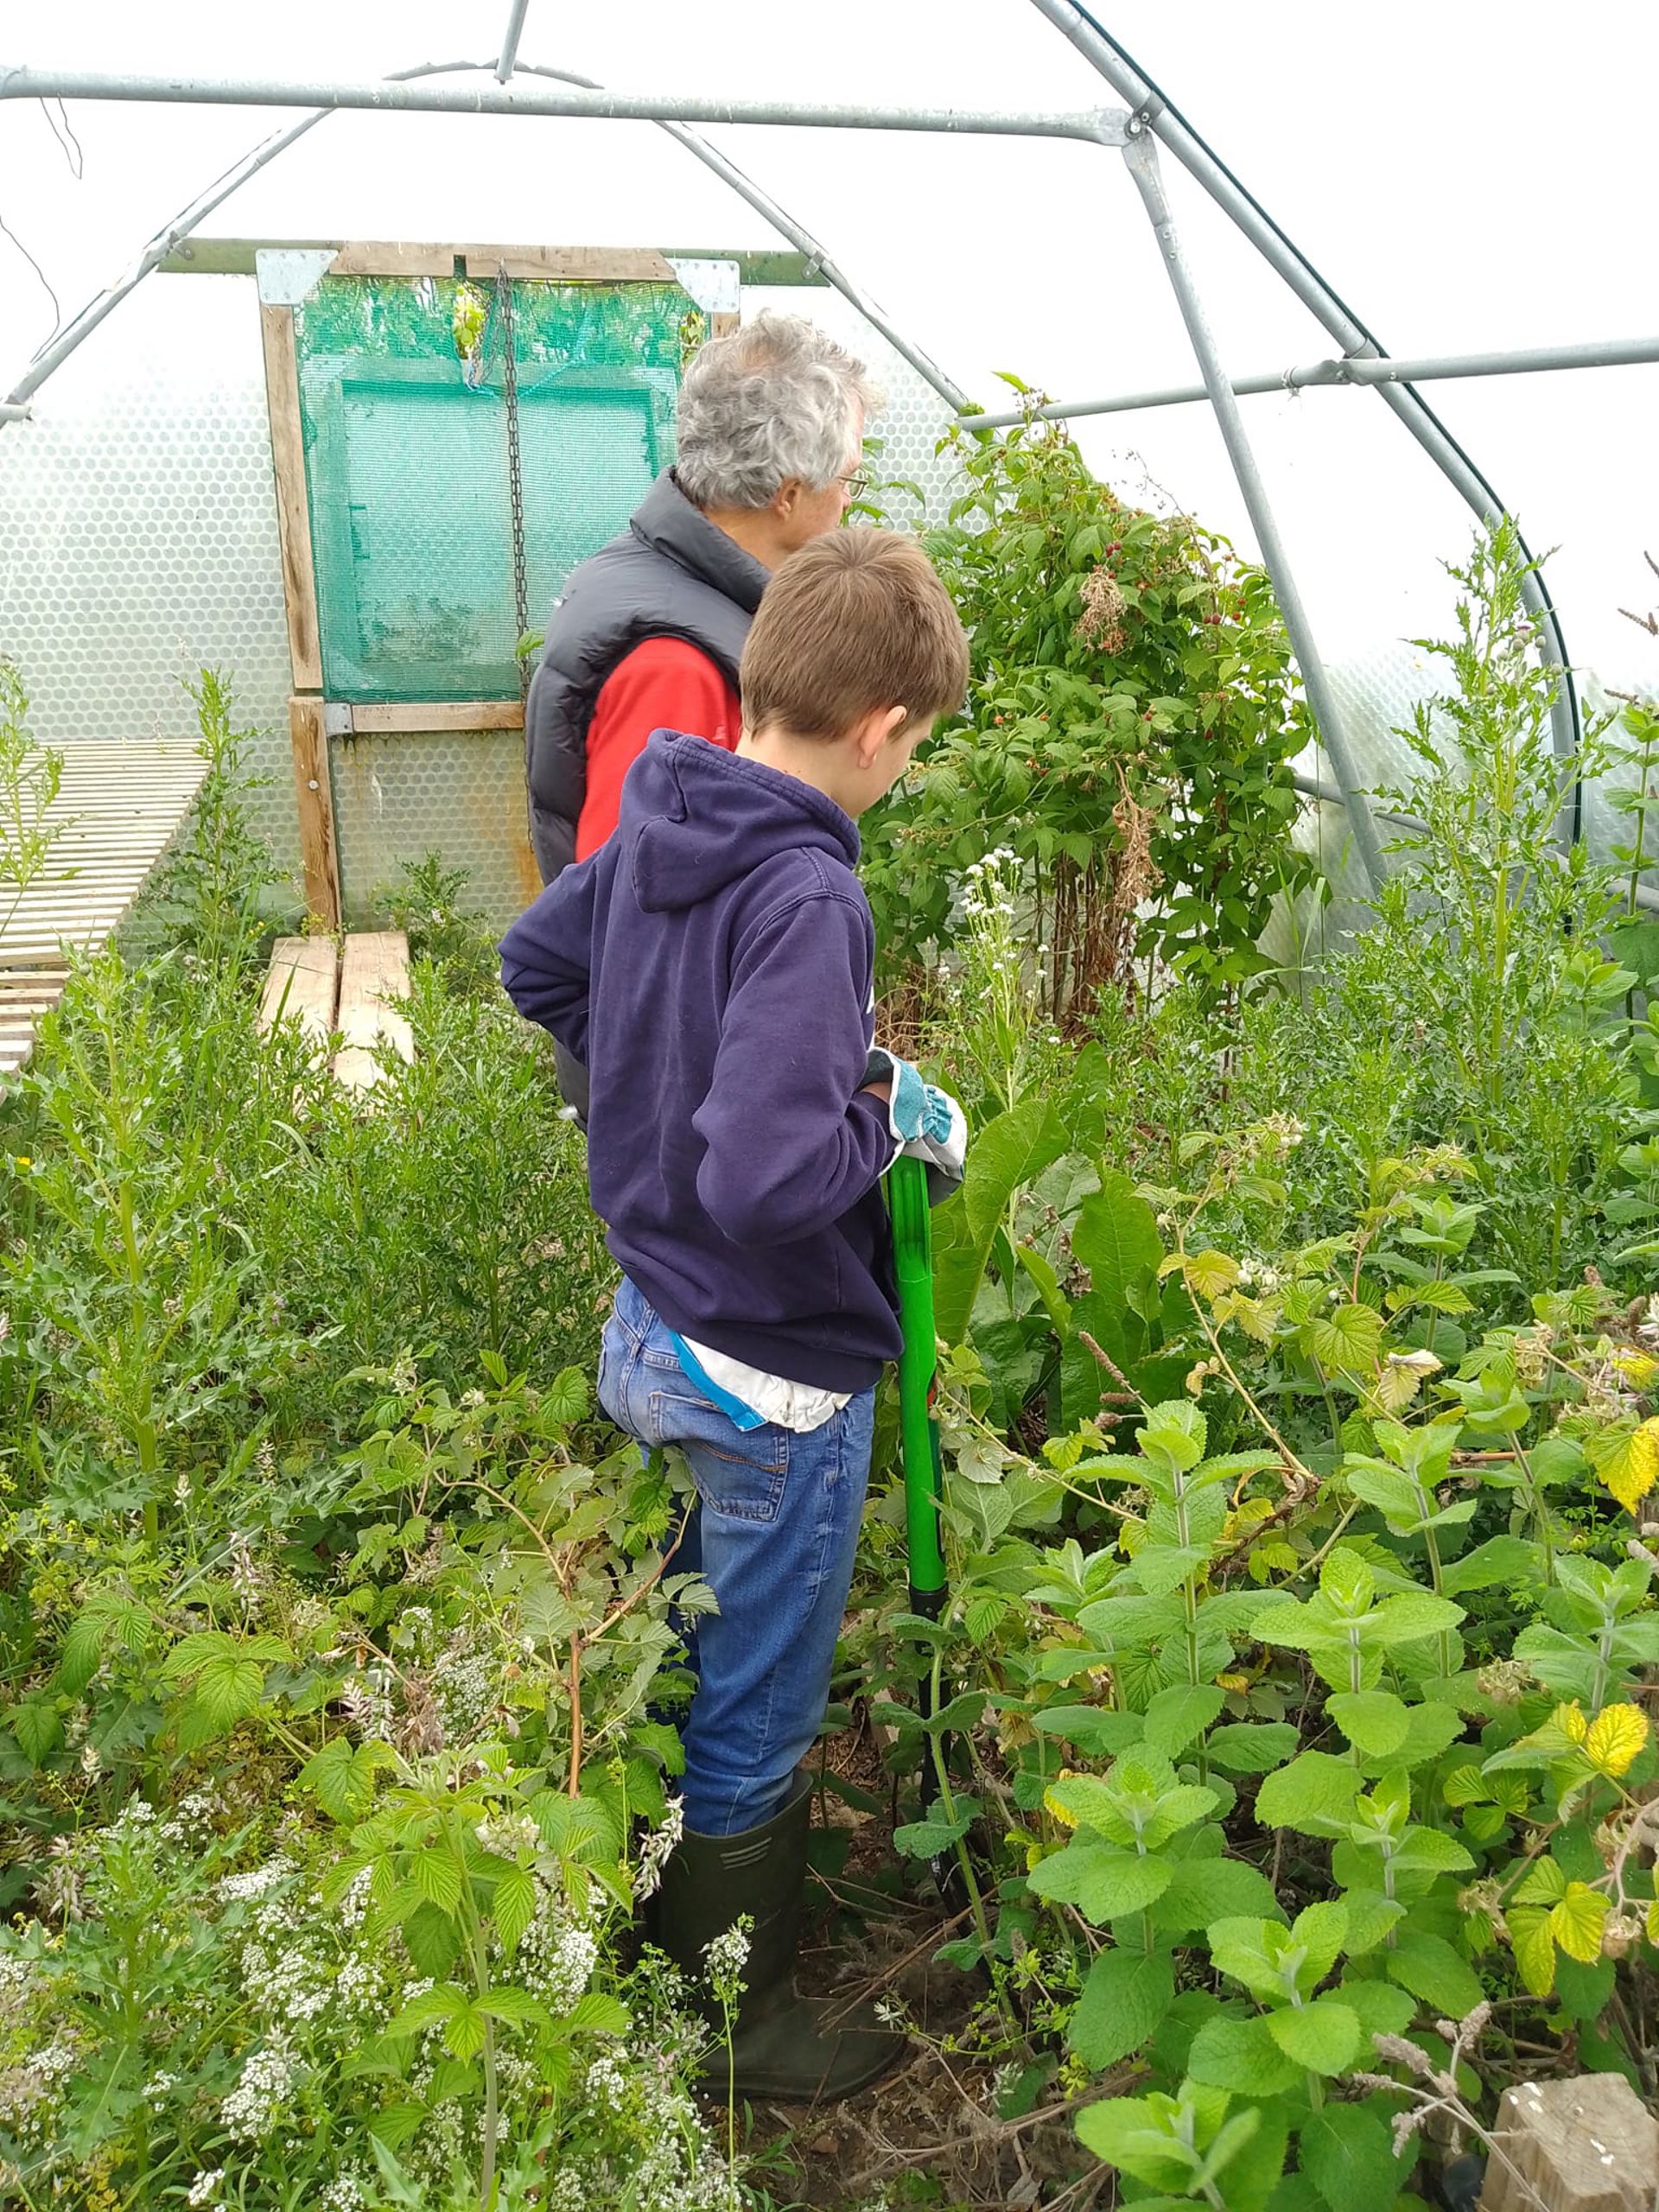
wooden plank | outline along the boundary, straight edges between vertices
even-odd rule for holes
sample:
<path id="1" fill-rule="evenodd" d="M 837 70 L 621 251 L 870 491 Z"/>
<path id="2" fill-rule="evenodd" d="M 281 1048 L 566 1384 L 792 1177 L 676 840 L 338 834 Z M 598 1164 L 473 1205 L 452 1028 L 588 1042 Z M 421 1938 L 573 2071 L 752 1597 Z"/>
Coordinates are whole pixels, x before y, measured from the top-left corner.
<path id="1" fill-rule="evenodd" d="M 350 242 L 340 245 L 327 273 L 331 276 L 434 277 L 451 278 L 455 275 L 456 247 L 433 243 L 385 242 Z"/>
<path id="2" fill-rule="evenodd" d="M 328 937 L 278 938 L 272 950 L 258 1018 L 260 1028 L 269 1031 L 283 1019 L 296 1020 L 308 1043 L 317 1052 L 325 1051 L 334 1027 L 339 985 L 339 953 L 334 939 Z"/>
<path id="3" fill-rule="evenodd" d="M 1659 2161 L 1659 2125 L 1622 2075 L 1597 2074 L 1525 2084 L 1508 2090 L 1499 2103 L 1491 2157 L 1479 2202 L 1481 2212 L 1652 2212 Z"/>
<path id="4" fill-rule="evenodd" d="M 292 308 L 261 305 L 260 315 L 290 660 L 296 690 L 320 690 L 322 682 L 316 588 L 312 549 Z"/>
<path id="5" fill-rule="evenodd" d="M 160 274 L 255 275 L 259 250 L 345 252 L 374 254 L 389 250 L 372 245 L 347 247 L 337 239 L 301 238 L 237 238 L 195 235 L 179 243 L 158 264 Z M 660 249 L 666 259 L 735 261 L 744 285 L 825 288 L 828 282 L 817 264 L 803 253 L 787 249 L 750 250 L 671 245 Z M 526 255 L 535 250 L 523 245 L 505 249 L 513 255 Z M 454 248 L 418 247 L 413 251 L 454 253 Z M 451 275 L 453 268 L 447 266 L 434 274 Z M 472 249 L 483 254 L 493 250 L 486 247 Z M 332 273 L 351 273 L 336 268 Z"/>
<path id="6" fill-rule="evenodd" d="M 308 913 L 327 929 L 338 929 L 340 920 L 340 897 L 327 747 L 321 701 L 295 698 L 289 700 L 290 728 L 304 883 Z"/>
<path id="7" fill-rule="evenodd" d="M 366 703 L 351 708 L 353 734 L 408 734 L 512 730 L 524 728 L 523 701 L 508 701 Z"/>
<path id="8" fill-rule="evenodd" d="M 461 248 L 468 276 L 475 281 L 495 279 L 504 263 L 509 278 L 518 280 L 588 283 L 646 283 L 671 284 L 677 281 L 667 260 L 656 250 L 630 248 L 473 245 Z"/>
<path id="9" fill-rule="evenodd" d="M 343 1042 L 332 1064 L 335 1077 L 347 1088 L 362 1090 L 372 1088 L 382 1077 L 374 1047 L 389 1048 L 407 1062 L 414 1060 L 413 1039 L 407 1018 L 396 1008 L 409 996 L 409 961 L 407 937 L 402 932 L 353 933 L 346 938 L 341 964 L 337 1026 Z"/>

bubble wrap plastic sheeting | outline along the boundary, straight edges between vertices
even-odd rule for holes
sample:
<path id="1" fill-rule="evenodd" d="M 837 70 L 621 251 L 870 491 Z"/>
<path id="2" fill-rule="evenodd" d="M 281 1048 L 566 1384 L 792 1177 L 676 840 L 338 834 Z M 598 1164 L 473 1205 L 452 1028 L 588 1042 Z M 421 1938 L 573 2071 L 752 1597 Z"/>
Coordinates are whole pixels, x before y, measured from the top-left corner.
<path id="1" fill-rule="evenodd" d="M 246 764 L 272 785 L 254 796 L 258 823 L 286 867 L 298 862 L 286 704 L 290 682 L 257 301 L 251 279 L 151 279 L 36 395 L 32 421 L 0 429 L 0 648 L 18 664 L 31 699 L 30 728 L 43 742 L 191 735 L 195 718 L 180 680 L 207 664 L 231 677 L 238 722 L 257 731 Z"/>
<path id="2" fill-rule="evenodd" d="M 147 283 L 36 397 L 34 422 L 0 429 L 0 648 L 18 661 L 33 698 L 33 730 L 44 741 L 189 734 L 194 718 L 179 679 L 206 663 L 232 677 L 239 721 L 257 731 L 248 765 L 271 783 L 254 798 L 258 821 L 286 866 L 298 862 L 286 702 L 290 689 L 255 289 L 251 279 L 192 277 Z M 1429 686 L 1432 672 L 1408 638 L 1446 633 L 1453 602 L 1438 562 L 1467 549 L 1472 518 L 1395 424 L 1343 394 L 1253 401 L 1248 424 L 1366 783 L 1395 781 L 1407 762 L 1394 731 Z M 430 847 L 471 871 L 473 901 L 505 922 L 534 887 L 524 871 L 522 741 L 514 734 L 334 741 L 334 788 L 342 875 L 352 916 Z M 933 450 L 950 415 L 945 404 L 835 292 L 747 290 L 745 316 L 767 307 L 805 314 L 856 350 L 887 389 L 890 404 L 872 427 L 883 445 L 875 474 L 917 480 L 936 516 L 950 499 L 950 468 Z M 1079 440 L 1095 467 L 1127 497 L 1188 496 L 1207 513 L 1215 429 L 1198 408 L 1078 424 Z M 1359 887 L 1342 810 L 1312 808 L 1300 832 L 1346 893 Z M 1354 511 L 1350 491 L 1357 441 L 1385 449 L 1398 489 L 1389 512 Z M 1585 813 L 1593 848 L 1603 852 L 1627 827 L 1593 790 Z M 1313 954 L 1349 912 L 1340 903 L 1307 925 Z M 1277 930 L 1271 949 L 1286 957 L 1292 938 Z M 894 520 L 913 520 L 909 502 L 896 499 Z"/>

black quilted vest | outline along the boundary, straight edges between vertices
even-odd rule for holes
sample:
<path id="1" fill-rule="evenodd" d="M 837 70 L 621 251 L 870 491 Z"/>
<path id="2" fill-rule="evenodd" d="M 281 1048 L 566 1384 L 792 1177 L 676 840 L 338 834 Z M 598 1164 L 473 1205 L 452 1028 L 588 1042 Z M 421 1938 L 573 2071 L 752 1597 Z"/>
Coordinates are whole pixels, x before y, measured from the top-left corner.
<path id="1" fill-rule="evenodd" d="M 531 684 L 525 709 L 526 760 L 532 842 L 543 882 L 548 882 L 574 858 L 576 827 L 586 791 L 586 736 L 601 688 L 620 661 L 639 644 L 655 638 L 677 637 L 696 646 L 717 664 L 734 690 L 746 634 L 767 579 L 767 570 L 685 499 L 670 470 L 658 479 L 624 531 L 572 571 L 549 618 L 542 655 Z"/>

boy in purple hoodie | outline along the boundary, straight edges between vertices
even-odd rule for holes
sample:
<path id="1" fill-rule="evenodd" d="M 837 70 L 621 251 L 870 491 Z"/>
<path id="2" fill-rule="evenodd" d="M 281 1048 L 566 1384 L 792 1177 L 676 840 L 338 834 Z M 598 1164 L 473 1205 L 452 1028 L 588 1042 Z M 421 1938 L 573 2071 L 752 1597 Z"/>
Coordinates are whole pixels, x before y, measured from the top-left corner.
<path id="1" fill-rule="evenodd" d="M 871 1460 L 874 1383 L 901 1344 L 880 1178 L 901 1149 L 960 1174 L 961 1113 L 905 1063 L 874 1050 L 874 927 L 859 878 L 857 817 L 889 790 L 938 718 L 960 706 L 969 674 L 967 641 L 946 593 L 918 547 L 889 532 L 850 529 L 820 537 L 784 563 L 767 587 L 741 659 L 744 733 L 734 753 L 666 731 L 655 734 L 626 779 L 617 833 L 594 857 L 559 876 L 503 941 L 503 982 L 516 1005 L 589 1069 L 591 1195 L 625 1278 L 603 1338 L 598 1395 L 610 1417 L 647 1446 L 677 1445 L 690 1466 L 698 1498 L 676 1563 L 702 1571 L 720 1608 L 695 1624 L 696 1691 L 685 1728 L 684 1834 L 658 1897 L 653 1937 L 690 1974 L 702 1974 L 705 1946 L 744 1914 L 753 1922 L 733 2051 L 737 2092 L 750 2097 L 840 2097 L 876 2078 L 902 2051 L 902 2039 L 858 2027 L 828 2031 L 791 1987 L 811 1808 L 801 1764 L 822 1725 Z"/>

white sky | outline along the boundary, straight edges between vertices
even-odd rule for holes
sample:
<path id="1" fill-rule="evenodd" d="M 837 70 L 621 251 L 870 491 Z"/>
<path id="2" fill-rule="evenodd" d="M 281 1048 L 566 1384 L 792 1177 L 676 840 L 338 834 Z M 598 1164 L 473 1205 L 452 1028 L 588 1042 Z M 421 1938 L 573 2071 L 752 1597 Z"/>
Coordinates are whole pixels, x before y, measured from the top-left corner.
<path id="1" fill-rule="evenodd" d="M 1659 9 L 1649 0 L 1398 0 L 1387 10 L 1310 0 L 1102 0 L 1097 12 L 1389 346 L 1400 355 L 1633 335 L 1657 330 L 1652 98 L 1659 76 Z M 1115 153 L 1071 144 L 727 130 L 712 132 L 969 391 L 989 397 L 994 371 L 1011 367 L 1062 397 L 1194 380 L 1191 357 L 1138 200 Z M 732 247 L 773 243 L 766 226 L 651 126 L 505 119 L 334 116 L 207 220 L 208 234 L 389 237 Z M 521 56 L 584 72 L 619 89 L 938 105 L 1061 107 L 1116 104 L 1109 89 L 1025 0 L 612 0 L 608 6 L 531 0 Z M 1618 684 L 1659 686 L 1659 650 L 1616 613 L 1659 598 L 1640 555 L 1659 544 L 1659 366 L 1433 385 L 1430 397 L 1541 545 L 1560 545 L 1551 575 L 1575 656 Z M 1441 601 L 1433 563 L 1467 543 L 1463 514 L 1375 397 L 1353 391 L 1243 403 L 1330 652 L 1363 658 Z M 111 72 L 360 79 L 428 59 L 489 57 L 499 48 L 507 0 L 0 0 L 0 60 Z M 68 315 L 124 267 L 149 233 L 289 113 L 75 104 L 69 115 L 86 159 L 77 181 L 37 104 L 0 103 L 0 217 L 41 262 Z M 1169 192 L 1227 360 L 1237 371 L 1276 368 L 1332 350 L 1304 309 L 1166 157 Z M 1249 543 L 1240 507 L 1205 410 L 1190 409 L 1098 422 L 1081 433 L 1099 467 L 1133 480 L 1137 460 L 1194 510 Z M 17 251 L 0 236 L 0 390 L 52 330 L 51 304 Z M 83 373 L 120 374 L 123 309 L 89 345 Z"/>

